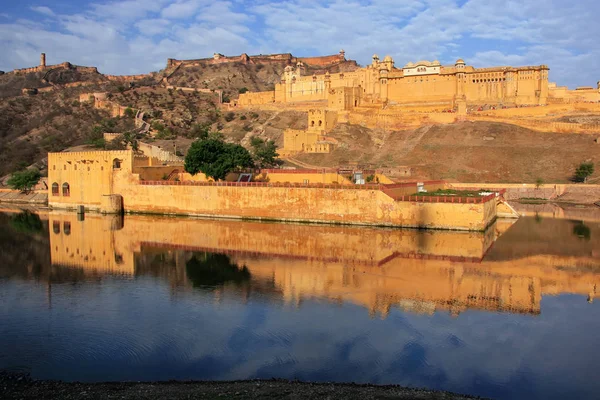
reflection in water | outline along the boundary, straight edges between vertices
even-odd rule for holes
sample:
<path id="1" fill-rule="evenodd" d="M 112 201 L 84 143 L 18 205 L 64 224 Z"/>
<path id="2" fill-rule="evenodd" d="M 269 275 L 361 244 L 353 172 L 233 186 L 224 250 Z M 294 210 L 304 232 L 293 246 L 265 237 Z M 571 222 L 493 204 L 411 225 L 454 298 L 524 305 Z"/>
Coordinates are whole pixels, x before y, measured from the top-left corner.
<path id="1" fill-rule="evenodd" d="M 186 264 L 186 273 L 188 278 L 194 287 L 211 288 L 222 286 L 227 283 L 234 283 L 238 286 L 250 280 L 250 273 L 245 265 L 240 268 L 237 264 L 231 262 L 230 257 L 224 254 L 217 254 L 206 253 L 202 254 L 194 254 Z"/>
<path id="2" fill-rule="evenodd" d="M 600 223 L 526 217 L 515 222 L 501 220 L 485 233 L 408 230 L 166 218 L 144 216 L 108 217 L 90 214 L 80 221 L 75 214 L 51 213 L 44 215 L 0 214 L 0 278 L 0 299 L 14 305 L 0 311 L 7 323 L 0 330 L 0 339 L 21 350 L 23 332 L 33 332 L 33 350 L 0 352 L 0 367 L 31 364 L 36 377 L 91 380 L 130 379 L 237 379 L 274 377 L 406 384 L 497 397 L 560 397 L 560 388 L 587 396 L 600 388 L 582 366 L 599 356 L 590 351 L 598 342 L 592 333 L 600 327 L 600 309 L 593 303 L 600 274 Z M 563 380 L 565 367 L 578 372 L 579 379 Z M 558 363 L 544 359 L 550 354 L 559 359 Z"/>

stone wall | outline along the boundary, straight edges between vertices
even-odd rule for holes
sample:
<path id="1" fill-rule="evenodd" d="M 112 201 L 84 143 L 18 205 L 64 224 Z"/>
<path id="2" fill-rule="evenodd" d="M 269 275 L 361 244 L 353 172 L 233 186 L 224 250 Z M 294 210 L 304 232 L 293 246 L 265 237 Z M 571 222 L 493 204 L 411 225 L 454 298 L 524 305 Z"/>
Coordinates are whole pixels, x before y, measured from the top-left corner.
<path id="1" fill-rule="evenodd" d="M 293 221 L 395 226 L 470 230 L 483 230 L 496 218 L 496 201 L 492 200 L 481 203 L 452 203 L 396 201 L 379 190 L 366 187 L 346 189 L 338 187 L 325 188 L 315 187 L 298 187 L 258 186 L 238 184 L 221 185 L 211 184 L 187 185 L 180 182 L 139 182 L 133 177 L 121 176 L 116 179 L 115 192 L 123 196 L 125 211 L 160 213 L 186 214 L 233 218 L 267 219 Z"/>

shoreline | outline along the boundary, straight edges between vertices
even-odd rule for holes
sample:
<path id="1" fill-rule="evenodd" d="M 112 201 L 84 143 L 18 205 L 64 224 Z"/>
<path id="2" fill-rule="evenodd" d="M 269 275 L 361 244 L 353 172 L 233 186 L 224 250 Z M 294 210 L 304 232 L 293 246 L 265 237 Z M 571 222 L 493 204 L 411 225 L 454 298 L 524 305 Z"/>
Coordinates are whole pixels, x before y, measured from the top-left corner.
<path id="1" fill-rule="evenodd" d="M 479 397 L 443 391 L 402 387 L 398 385 L 381 385 L 346 383 L 323 383 L 292 381 L 279 379 L 263 380 L 219 381 L 168 381 L 146 382 L 104 382 L 92 383 L 70 382 L 31 379 L 28 374 L 0 372 L 0 386 L 3 390 L 3 399 L 40 399 L 51 398 L 72 399 L 85 397 L 87 399 L 142 399 L 157 398 L 180 399 L 197 398 L 244 399 L 273 398 L 306 399 L 401 399 L 448 399 L 452 400 L 473 399 L 481 399 Z"/>

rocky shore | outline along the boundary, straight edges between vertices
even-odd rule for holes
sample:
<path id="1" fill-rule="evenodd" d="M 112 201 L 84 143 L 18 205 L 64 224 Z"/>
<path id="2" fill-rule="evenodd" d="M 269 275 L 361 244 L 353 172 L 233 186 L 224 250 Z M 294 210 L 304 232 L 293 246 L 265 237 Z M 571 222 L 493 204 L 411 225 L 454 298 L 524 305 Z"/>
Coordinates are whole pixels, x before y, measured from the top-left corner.
<path id="1" fill-rule="evenodd" d="M 71 383 L 56 381 L 46 381 L 32 380 L 28 375 L 7 373 L 0 373 L 0 391 L 2 399 L 193 399 L 304 399 L 421 399 L 425 400 L 436 399 L 470 399 L 477 398 L 446 392 L 407 388 L 399 386 L 383 386 L 350 384 L 310 383 L 282 380 L 261 380 L 224 382 L 212 381 L 190 382 L 121 382 L 99 383 Z"/>

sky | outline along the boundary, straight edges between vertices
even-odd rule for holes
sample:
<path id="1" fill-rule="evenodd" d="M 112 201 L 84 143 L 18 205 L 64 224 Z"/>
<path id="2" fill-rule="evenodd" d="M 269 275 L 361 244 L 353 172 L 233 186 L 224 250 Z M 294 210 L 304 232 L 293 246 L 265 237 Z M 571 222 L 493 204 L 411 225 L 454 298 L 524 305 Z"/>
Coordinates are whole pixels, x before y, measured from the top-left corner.
<path id="1" fill-rule="evenodd" d="M 48 65 L 68 61 L 74 64 L 98 67 L 100 72 L 110 74 L 134 74 L 160 70 L 165 67 L 167 58 L 188 59 L 211 57 L 214 52 L 230 55 L 290 52 L 298 57 L 335 54 L 344 48 L 347 57 L 364 65 L 369 63 L 373 54 L 393 56 L 398 68 L 410 61 L 438 59 L 443 64 L 453 64 L 457 57 L 476 67 L 537 65 L 544 64 L 550 66 L 550 80 L 570 87 L 595 86 L 600 77 L 600 25 L 597 21 L 600 5 L 598 0 L 281 0 L 131 0 L 117 1 L 95 0 L 55 0 L 51 1 L 3 0 L 0 12 L 0 70 L 30 67 L 39 64 L 39 53 L 46 52 Z"/>

